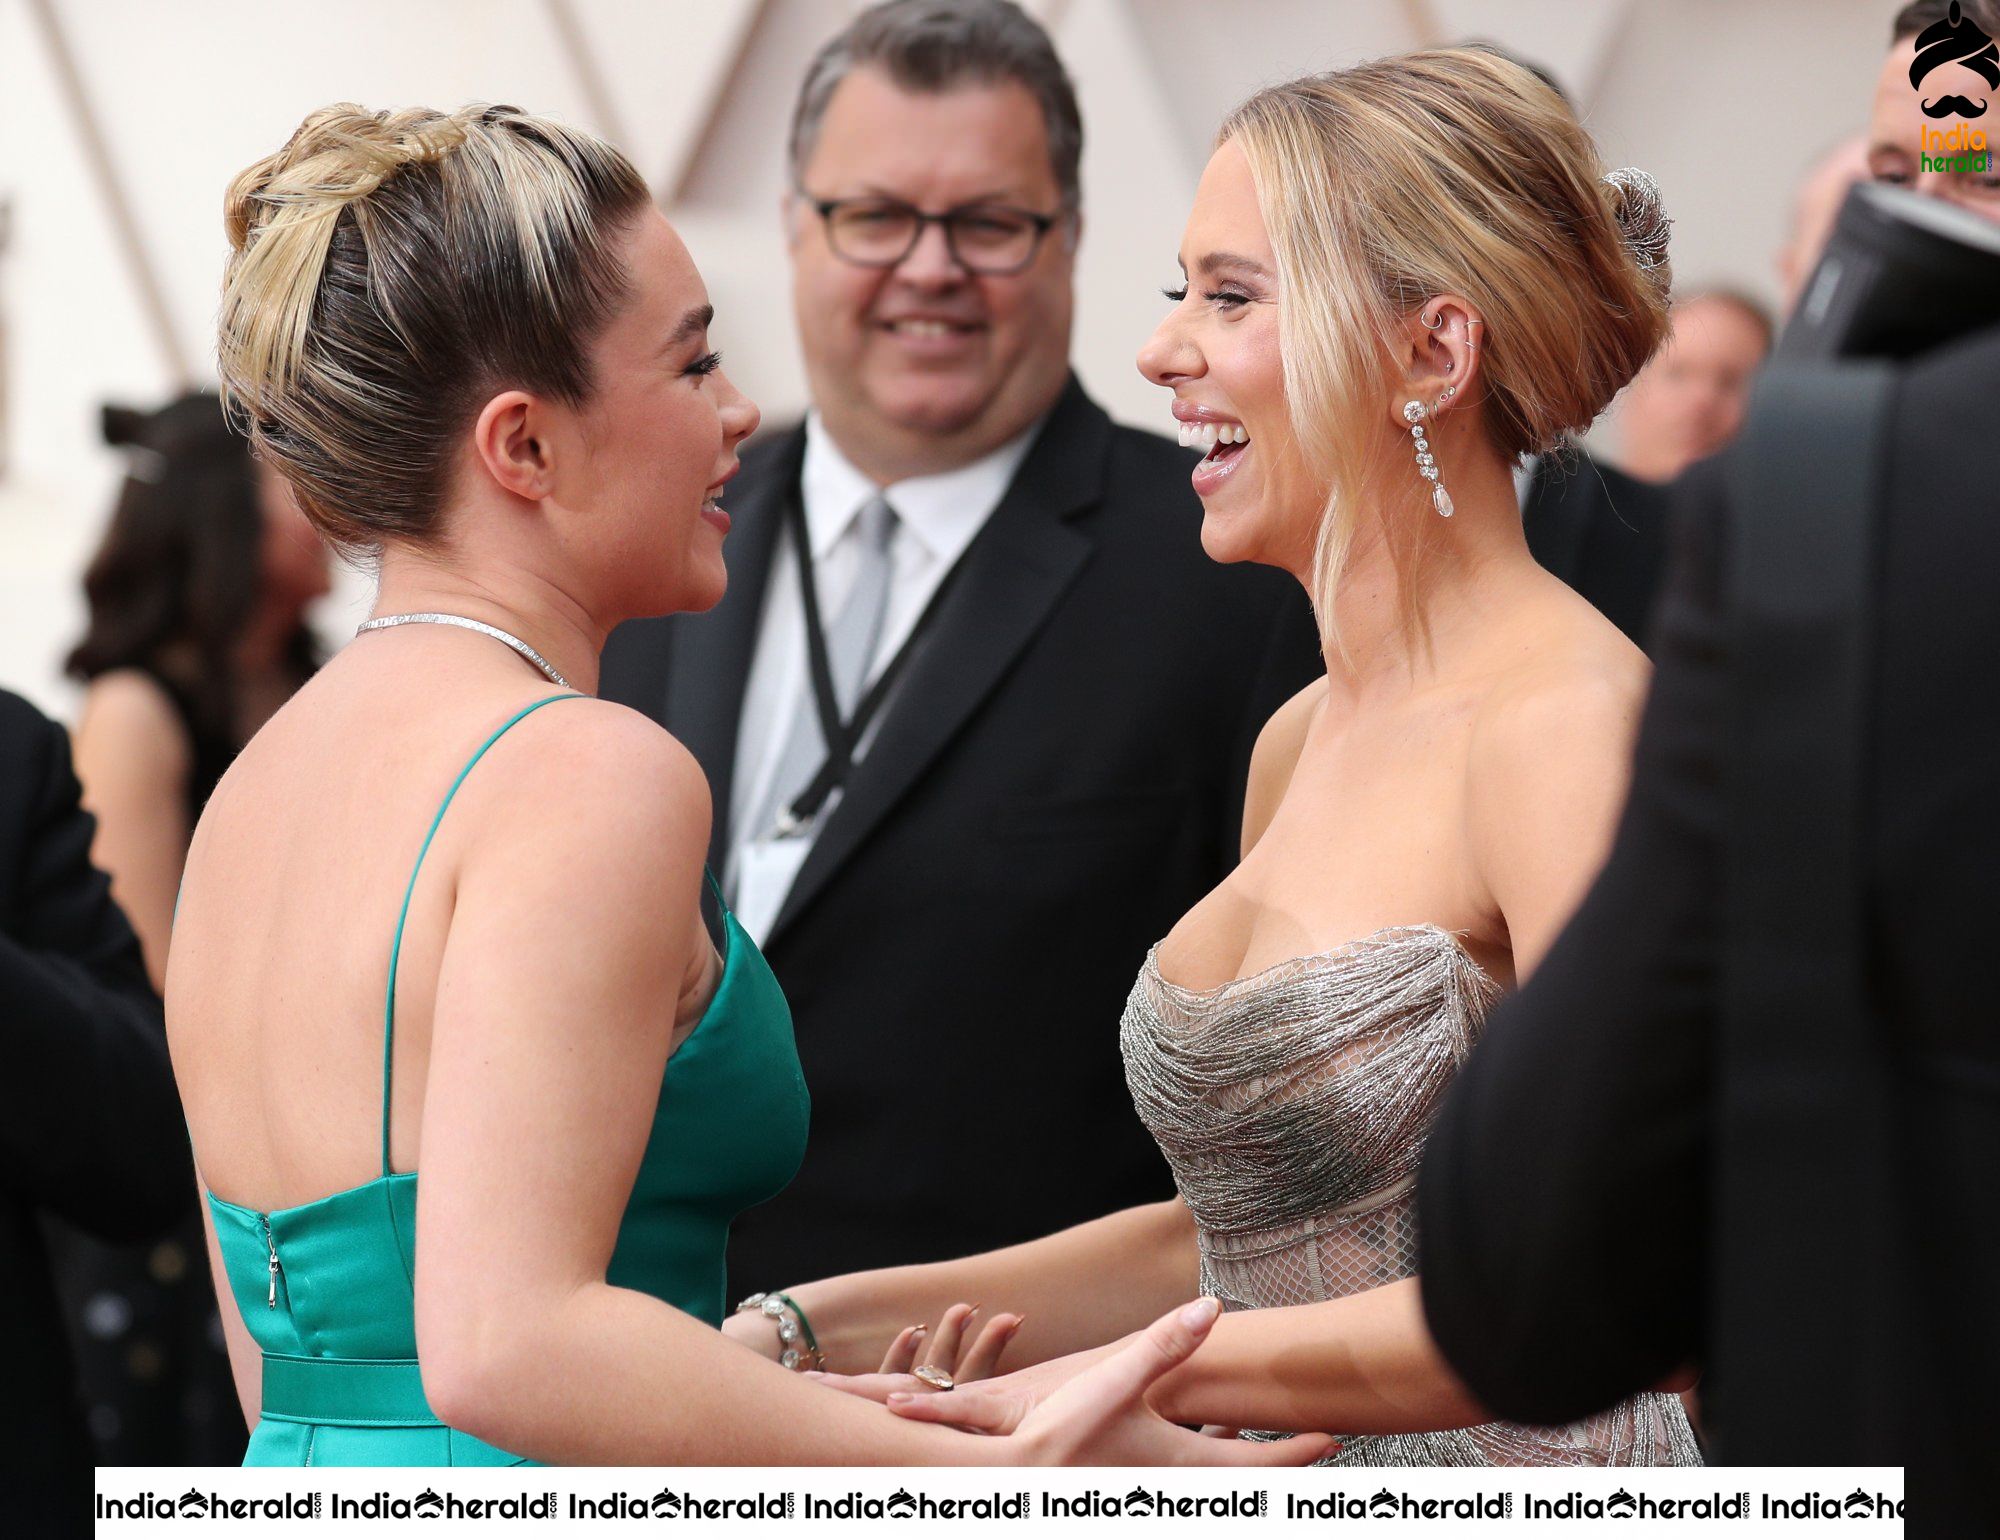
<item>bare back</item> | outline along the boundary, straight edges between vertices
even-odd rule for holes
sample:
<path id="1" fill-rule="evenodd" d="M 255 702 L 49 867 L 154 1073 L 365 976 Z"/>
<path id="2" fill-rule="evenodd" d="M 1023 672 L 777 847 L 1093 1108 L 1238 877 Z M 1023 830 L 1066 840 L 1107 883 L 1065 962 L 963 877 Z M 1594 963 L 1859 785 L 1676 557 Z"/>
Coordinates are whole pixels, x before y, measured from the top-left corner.
<path id="1" fill-rule="evenodd" d="M 410 877 L 447 791 L 475 749 L 519 710 L 556 692 L 506 658 L 481 657 L 483 638 L 403 638 L 395 649 L 357 649 L 327 667 L 257 735 L 222 782 L 199 823 L 188 860 L 168 973 L 168 1034 L 203 1180 L 213 1193 L 256 1209 L 287 1207 L 353 1187 L 380 1175 L 385 993 L 398 920 L 409 891 L 397 977 L 390 1169 L 417 1168 L 439 972 L 469 854 L 503 834 L 535 833 L 536 787 L 562 778 L 564 762 L 615 716 L 666 737 L 624 709 L 585 699 L 560 701 L 514 726 L 466 777 L 436 831 L 413 889 Z M 718 964 L 704 940 L 670 1014 L 661 1002 L 660 1029 L 677 1037 L 701 1014 Z M 682 915 L 660 915 L 660 928 L 702 926 L 695 892 Z M 550 813 L 547 839 L 562 840 L 562 819 Z"/>

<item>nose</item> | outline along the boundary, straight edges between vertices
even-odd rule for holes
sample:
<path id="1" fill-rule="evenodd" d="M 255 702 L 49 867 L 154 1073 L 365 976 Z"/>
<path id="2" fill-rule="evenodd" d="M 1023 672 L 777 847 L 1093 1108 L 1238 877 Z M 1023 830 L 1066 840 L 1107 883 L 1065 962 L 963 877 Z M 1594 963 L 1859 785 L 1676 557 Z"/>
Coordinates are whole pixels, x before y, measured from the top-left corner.
<path id="1" fill-rule="evenodd" d="M 901 281 L 929 289 L 947 288 L 966 280 L 967 271 L 952 254 L 943 224 L 931 223 L 922 227 L 916 244 L 895 269 L 895 276 Z"/>
<path id="2" fill-rule="evenodd" d="M 720 411 L 726 435 L 731 443 L 739 443 L 755 432 L 761 421 L 761 413 L 757 404 L 735 387 L 725 376 L 721 376 L 721 383 L 725 392 Z"/>
<path id="3" fill-rule="evenodd" d="M 1180 311 L 1178 306 L 1160 322 L 1153 334 L 1137 353 L 1136 366 L 1145 378 L 1159 386 L 1172 389 L 1178 382 L 1198 377 L 1206 368 L 1198 349 L 1185 337 L 1180 320 Z"/>

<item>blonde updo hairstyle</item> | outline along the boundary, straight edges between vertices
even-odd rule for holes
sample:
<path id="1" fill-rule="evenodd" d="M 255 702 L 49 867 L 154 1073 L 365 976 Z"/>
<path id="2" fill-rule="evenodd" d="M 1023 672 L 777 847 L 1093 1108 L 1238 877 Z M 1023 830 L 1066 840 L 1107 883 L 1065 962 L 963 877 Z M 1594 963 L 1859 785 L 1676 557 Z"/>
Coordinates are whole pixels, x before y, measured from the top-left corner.
<path id="1" fill-rule="evenodd" d="M 1417 562 L 1431 510 L 1428 483 L 1417 476 L 1406 441 L 1394 466 L 1378 464 L 1385 441 L 1377 416 L 1392 385 L 1391 358 L 1411 311 L 1442 292 L 1464 295 L 1484 318 L 1478 336 L 1483 432 L 1506 459 L 1552 450 L 1592 423 L 1667 335 L 1669 272 L 1664 256 L 1666 221 L 1644 186 L 1607 179 L 1593 142 L 1558 93 L 1528 70 L 1482 47 L 1398 55 L 1265 89 L 1232 113 L 1217 138 L 1239 144 L 1251 168 L 1279 274 L 1281 351 L 1291 425 L 1307 464 L 1330 488 L 1319 531 L 1312 592 L 1323 630 L 1335 635 L 1333 598 L 1355 534 L 1364 485 L 1392 489 L 1384 522 L 1413 616 Z"/>
<path id="2" fill-rule="evenodd" d="M 306 514 L 331 544 L 349 556 L 374 556 L 388 540 L 435 546 L 459 437 L 496 390 L 519 387 L 575 406 L 593 390 L 588 349 L 628 290 L 616 242 L 649 202 L 645 184 L 622 153 L 587 134 L 507 106 L 472 105 L 448 114 L 420 108 L 380 113 L 341 103 L 310 114 L 282 149 L 244 170 L 229 189 L 224 217 L 231 250 L 220 309 L 219 362 L 225 401 L 258 450 L 289 479 Z"/>

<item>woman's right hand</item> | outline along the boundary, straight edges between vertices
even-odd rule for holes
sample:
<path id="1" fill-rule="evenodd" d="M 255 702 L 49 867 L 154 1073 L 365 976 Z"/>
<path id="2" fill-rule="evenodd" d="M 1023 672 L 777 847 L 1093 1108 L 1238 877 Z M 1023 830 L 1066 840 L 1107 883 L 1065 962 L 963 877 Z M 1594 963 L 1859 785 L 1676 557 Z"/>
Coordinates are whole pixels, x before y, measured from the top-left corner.
<path id="1" fill-rule="evenodd" d="M 1159 1379 L 1191 1356 L 1208 1334 L 1221 1310 L 1216 1299 L 1206 1297 L 1169 1313 L 1098 1363 L 1077 1374 L 1020 1418 L 1012 1436 L 1024 1464 L 1134 1466 L 1222 1465 L 1238 1467 L 1291 1467 L 1308 1465 L 1332 1452 L 1338 1445 L 1326 1434 L 1306 1434 L 1278 1442 L 1250 1442 L 1209 1438 L 1166 1421 L 1148 1405 L 1147 1394 Z M 949 1392 L 948 1397 L 988 1391 L 983 1385 L 972 1392 Z M 937 1403 L 948 1396 L 922 1398 Z"/>

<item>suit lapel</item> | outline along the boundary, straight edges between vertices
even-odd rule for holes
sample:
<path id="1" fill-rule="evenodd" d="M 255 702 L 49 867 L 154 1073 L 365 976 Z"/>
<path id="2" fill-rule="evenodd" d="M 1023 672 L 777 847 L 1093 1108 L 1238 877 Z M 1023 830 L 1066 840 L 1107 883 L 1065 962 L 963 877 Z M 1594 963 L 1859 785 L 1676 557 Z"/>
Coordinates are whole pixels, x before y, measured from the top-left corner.
<path id="1" fill-rule="evenodd" d="M 881 728 L 819 834 L 771 930 L 775 940 L 881 824 L 993 690 L 1042 625 L 1091 554 L 1093 541 L 1067 521 L 1102 498 L 1111 431 L 1110 421 L 1072 379 L 1004 497 L 962 558 L 906 677 L 887 704 Z"/>
<path id="2" fill-rule="evenodd" d="M 707 615 L 678 618 L 667 676 L 668 719 L 676 734 L 708 774 L 714 803 L 709 860 L 714 871 L 721 872 L 729 848 L 733 777 L 742 707 L 759 628 L 758 623 L 789 498 L 795 495 L 804 452 L 805 432 L 802 426 L 772 448 L 769 469 L 752 483 L 736 512 L 726 555 L 731 578 L 723 600 Z"/>

